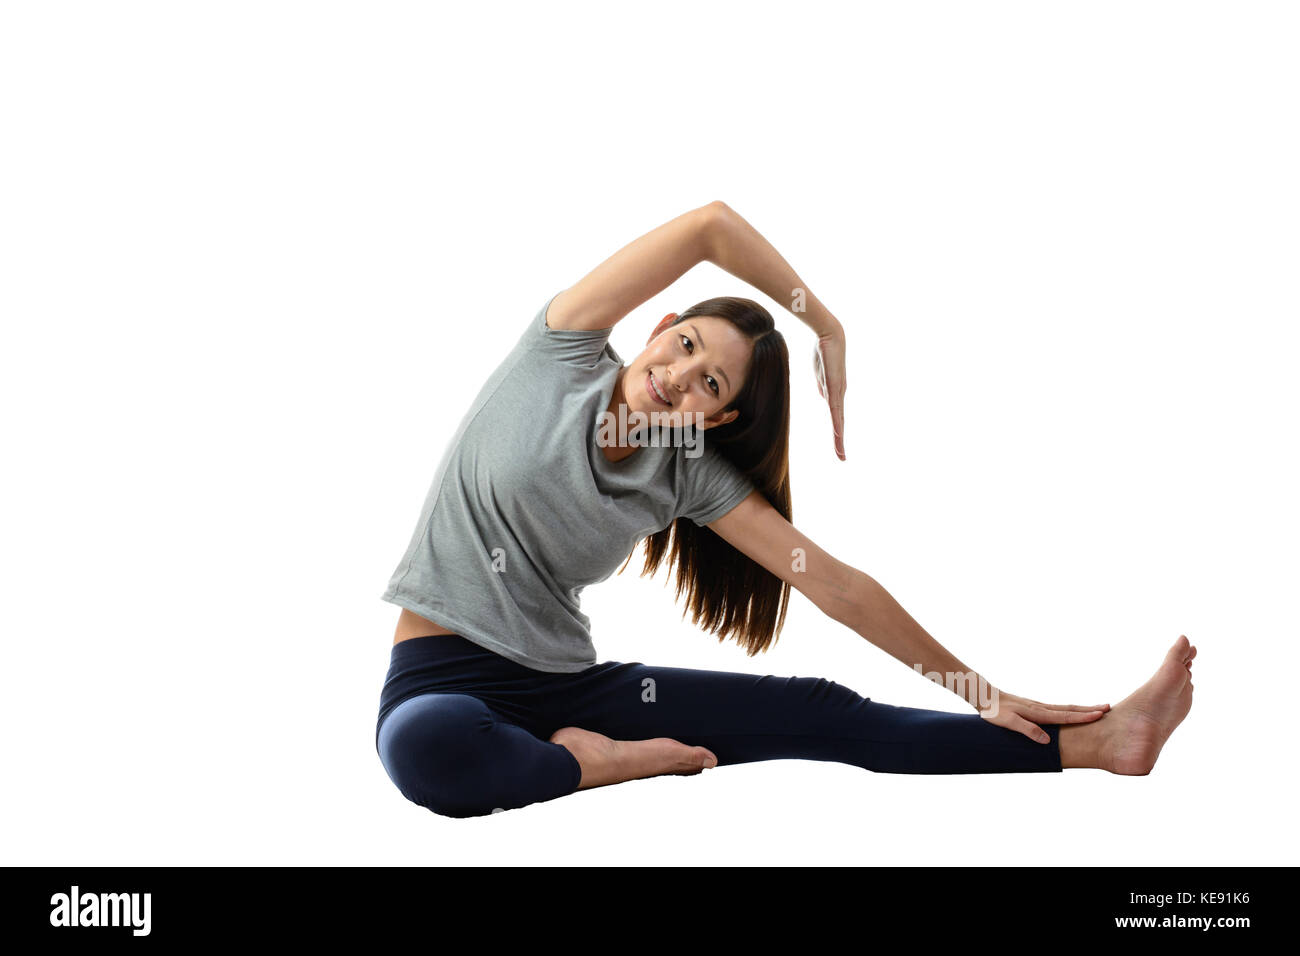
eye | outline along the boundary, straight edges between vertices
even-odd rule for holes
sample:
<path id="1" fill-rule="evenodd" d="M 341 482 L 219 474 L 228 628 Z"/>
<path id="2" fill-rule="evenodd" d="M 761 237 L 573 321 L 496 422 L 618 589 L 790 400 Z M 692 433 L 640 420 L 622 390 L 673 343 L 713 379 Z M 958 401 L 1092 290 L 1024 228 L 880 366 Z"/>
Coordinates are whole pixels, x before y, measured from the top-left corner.
<path id="1" fill-rule="evenodd" d="M 719 395 L 719 387 L 716 380 L 712 376 L 705 376 L 711 390 L 715 396 Z M 679 340 L 685 343 L 689 346 L 688 350 L 688 354 L 693 354 L 693 344 L 687 336 L 683 335 L 679 335 Z"/>

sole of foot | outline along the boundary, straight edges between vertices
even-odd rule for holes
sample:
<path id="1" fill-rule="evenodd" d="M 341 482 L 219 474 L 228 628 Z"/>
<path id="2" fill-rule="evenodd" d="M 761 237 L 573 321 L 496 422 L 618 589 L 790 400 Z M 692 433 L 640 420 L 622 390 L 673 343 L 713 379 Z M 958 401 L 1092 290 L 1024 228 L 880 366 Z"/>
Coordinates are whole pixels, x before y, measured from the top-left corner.
<path id="1" fill-rule="evenodd" d="M 549 741 L 563 746 L 571 752 L 583 770 L 578 790 L 632 780 L 664 775 L 694 775 L 718 765 L 716 755 L 704 747 L 690 746 L 669 738 L 658 738 L 636 741 L 615 740 L 603 735 L 575 727 L 567 727 L 554 732 Z"/>

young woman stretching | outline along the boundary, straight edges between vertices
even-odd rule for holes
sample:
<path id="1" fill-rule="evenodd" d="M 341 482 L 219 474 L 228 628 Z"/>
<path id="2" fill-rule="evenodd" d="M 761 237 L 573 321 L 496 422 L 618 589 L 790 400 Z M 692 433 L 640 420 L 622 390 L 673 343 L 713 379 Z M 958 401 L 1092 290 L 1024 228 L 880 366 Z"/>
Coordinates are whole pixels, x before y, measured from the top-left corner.
<path id="1" fill-rule="evenodd" d="M 1180 635 L 1151 679 L 1115 706 L 1051 705 L 997 690 L 935 641 L 872 577 L 834 558 L 793 526 L 788 475 L 789 367 L 786 343 L 765 308 L 745 298 L 716 297 L 657 323 L 640 355 L 627 365 L 607 342 L 613 325 L 702 261 L 709 261 L 784 304 L 817 333 L 814 370 L 830 409 L 837 454 L 844 459 L 842 405 L 845 386 L 845 331 L 772 246 L 726 204 L 717 202 L 689 211 L 635 240 L 542 305 L 471 405 L 441 460 L 412 538 L 382 598 L 401 607 L 376 727 L 376 750 L 389 777 L 407 800 L 453 818 L 490 814 L 617 782 L 761 760 L 831 760 L 882 772 L 938 774 L 1058 771 L 1086 766 L 1121 774 L 1149 774 L 1165 742 L 1191 708 L 1193 646 Z M 783 627 L 791 586 L 826 613 L 902 662 L 942 681 L 977 711 L 960 714 L 880 704 L 830 681 L 596 661 L 588 620 L 579 607 L 582 588 L 608 578 L 644 538 L 648 574 L 667 558 L 696 624 L 754 655 L 767 648 Z"/>

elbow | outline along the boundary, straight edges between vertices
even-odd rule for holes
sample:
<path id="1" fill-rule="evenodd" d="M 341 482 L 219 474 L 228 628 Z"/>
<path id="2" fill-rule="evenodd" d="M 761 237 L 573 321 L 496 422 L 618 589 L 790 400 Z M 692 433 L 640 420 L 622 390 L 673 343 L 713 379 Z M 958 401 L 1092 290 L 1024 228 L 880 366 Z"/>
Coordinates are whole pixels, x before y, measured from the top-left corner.
<path id="1" fill-rule="evenodd" d="M 721 200 L 714 200 L 704 207 L 710 214 L 710 219 L 715 222 L 728 222 L 737 215 L 733 209 Z"/>
<path id="2" fill-rule="evenodd" d="M 720 200 L 715 200 L 700 208 L 701 234 L 703 238 L 702 258 L 707 261 L 717 263 L 719 245 L 727 231 L 734 215 L 730 207 Z"/>

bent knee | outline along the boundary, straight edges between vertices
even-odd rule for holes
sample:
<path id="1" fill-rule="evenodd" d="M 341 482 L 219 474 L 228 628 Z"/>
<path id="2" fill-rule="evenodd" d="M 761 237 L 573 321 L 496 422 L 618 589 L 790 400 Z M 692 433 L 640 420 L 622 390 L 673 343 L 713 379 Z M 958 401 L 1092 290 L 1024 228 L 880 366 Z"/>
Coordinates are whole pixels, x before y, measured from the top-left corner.
<path id="1" fill-rule="evenodd" d="M 445 694 L 427 694 L 404 701 L 387 716 L 379 731 L 379 755 L 390 778 L 406 799 L 440 815 L 462 817 L 489 814 L 496 808 L 484 805 L 478 785 L 484 761 L 490 758 L 484 743 L 495 722 L 492 712 L 482 701 L 467 695 Z"/>

